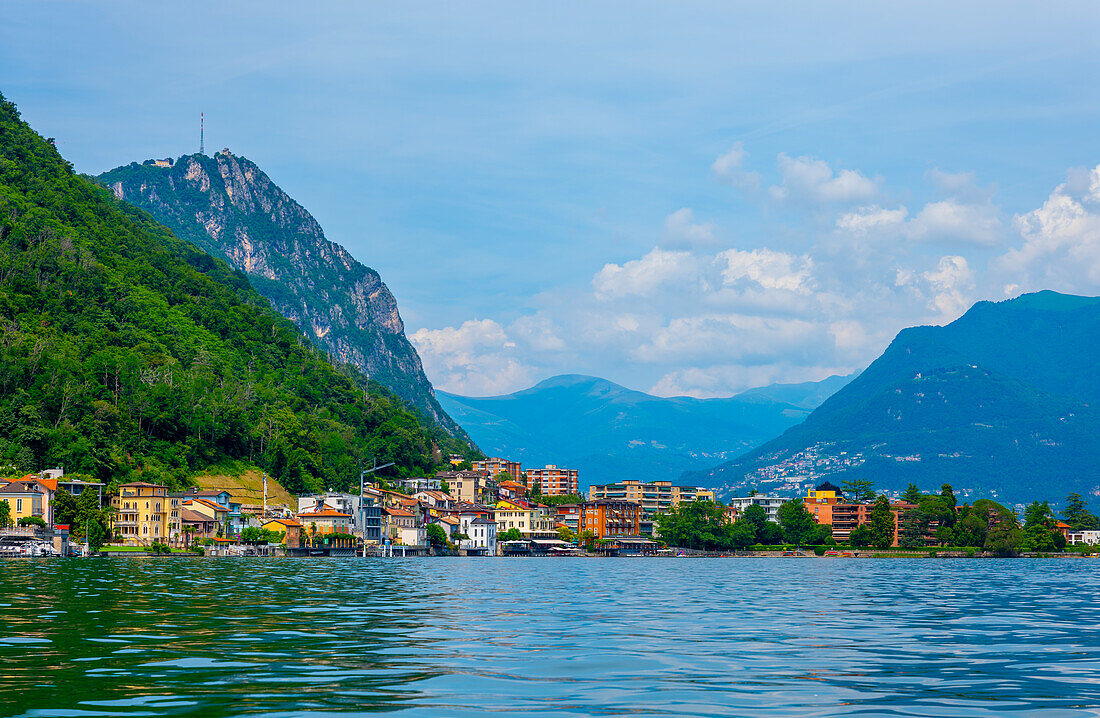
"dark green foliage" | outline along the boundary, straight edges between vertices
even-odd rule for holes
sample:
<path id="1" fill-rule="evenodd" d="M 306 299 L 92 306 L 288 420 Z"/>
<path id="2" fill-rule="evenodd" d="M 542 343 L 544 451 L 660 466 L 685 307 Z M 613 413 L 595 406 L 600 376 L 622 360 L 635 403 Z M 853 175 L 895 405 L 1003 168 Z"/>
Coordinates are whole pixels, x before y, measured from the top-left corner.
<path id="1" fill-rule="evenodd" d="M 871 546 L 873 538 L 870 528 L 867 524 L 861 524 L 852 530 L 849 536 L 849 543 L 855 547 L 867 547 Z"/>
<path id="2" fill-rule="evenodd" d="M 585 496 L 580 494 L 566 495 L 543 495 L 532 492 L 529 496 L 530 500 L 539 503 L 549 506 L 555 506 L 565 504 L 571 504 L 580 503 L 586 500 Z"/>
<path id="3" fill-rule="evenodd" d="M 12 516 L 11 507 L 7 500 L 0 500 L 0 528 L 6 528 L 10 526 L 12 521 Z"/>
<path id="4" fill-rule="evenodd" d="M 17 524 L 19 526 L 27 526 L 46 527 L 46 523 L 45 520 L 37 516 L 24 516 L 18 519 Z"/>
<path id="5" fill-rule="evenodd" d="M 55 523 L 61 525 L 70 525 L 70 532 L 72 532 L 73 525 L 77 523 L 79 508 L 77 498 L 63 488 L 59 488 L 55 494 L 51 502 L 53 509 Z"/>
<path id="6" fill-rule="evenodd" d="M 1065 538 L 1056 528 L 1056 520 L 1048 502 L 1035 501 L 1026 507 L 1021 548 L 1028 551 L 1049 551 L 1064 548 L 1065 544 Z"/>
<path id="7" fill-rule="evenodd" d="M 750 523 L 758 543 L 768 543 L 763 540 L 763 535 L 765 530 L 765 526 L 768 522 L 766 510 L 761 506 L 757 504 L 750 504 L 738 517 L 738 521 L 744 520 Z"/>
<path id="8" fill-rule="evenodd" d="M 277 531 L 260 527 L 250 526 L 243 529 L 240 536 L 240 540 L 244 542 L 277 543 L 282 543 L 285 538 L 285 531 Z"/>
<path id="9" fill-rule="evenodd" d="M 875 500 L 874 484 L 871 480 L 854 478 L 843 481 L 843 491 L 844 495 L 849 501 L 857 503 L 868 503 Z"/>
<path id="10" fill-rule="evenodd" d="M 427 538 L 432 547 L 436 549 L 446 547 L 449 543 L 446 532 L 438 523 L 432 523 L 427 526 L 426 531 Z"/>
<path id="11" fill-rule="evenodd" d="M 498 541 L 519 541 L 524 539 L 519 529 L 515 528 L 511 528 L 498 535 Z"/>
<path id="12" fill-rule="evenodd" d="M 894 543 L 895 520 L 888 499 L 881 494 L 876 500 L 869 517 L 869 527 L 871 535 L 871 545 L 880 549 L 889 547 Z"/>
<path id="13" fill-rule="evenodd" d="M 727 550 L 737 548 L 744 537 L 744 527 L 735 532 L 734 525 L 727 521 L 722 507 L 713 502 L 698 500 L 679 504 L 666 513 L 659 514 L 656 518 L 657 529 L 662 540 L 671 546 L 701 550 Z"/>
<path id="14" fill-rule="evenodd" d="M 815 532 L 817 525 L 811 514 L 806 508 L 801 498 L 796 498 L 782 504 L 778 510 L 778 522 L 783 531 L 785 541 L 799 546 L 806 542 Z"/>
<path id="15" fill-rule="evenodd" d="M 922 495 L 920 491 L 916 485 L 912 483 L 909 483 L 907 489 L 902 495 L 902 499 L 910 503 L 919 503 Z"/>
<path id="16" fill-rule="evenodd" d="M 1074 531 L 1093 530 L 1100 528 L 1100 518 L 1088 510 L 1085 502 L 1079 493 L 1071 493 L 1066 499 L 1063 517 Z"/>
<path id="17" fill-rule="evenodd" d="M 260 466 L 291 491 L 349 487 L 369 457 L 396 462 L 399 473 L 425 473 L 433 469 L 433 434 L 391 394 L 347 367 L 335 368 L 252 288 L 244 276 L 176 237 L 140 211 L 120 202 L 95 183 L 74 173 L 58 152 L 21 121 L 13 104 L 0 100 L 0 459 L 28 472 L 59 464 L 107 483 L 138 479 L 180 487 L 198 469 L 226 460 L 239 459 Z"/>
<path id="18" fill-rule="evenodd" d="M 168 544 L 162 542 L 154 541 L 149 548 L 151 552 L 157 555 L 166 555 L 172 552 Z"/>

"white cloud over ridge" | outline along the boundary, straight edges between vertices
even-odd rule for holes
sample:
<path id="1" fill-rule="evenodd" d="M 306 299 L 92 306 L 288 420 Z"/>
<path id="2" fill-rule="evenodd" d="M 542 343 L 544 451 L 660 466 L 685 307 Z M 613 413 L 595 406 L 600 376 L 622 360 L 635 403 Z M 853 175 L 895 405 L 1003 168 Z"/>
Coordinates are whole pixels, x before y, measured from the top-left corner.
<path id="1" fill-rule="evenodd" d="M 910 325 L 951 322 L 977 301 L 1041 289 L 1096 294 L 1100 288 L 1100 168 L 1072 171 L 1038 208 L 1017 214 L 1011 223 L 1003 222 L 991 188 L 980 188 L 973 174 L 931 171 L 925 176 L 934 193 L 914 211 L 890 201 L 882 182 L 855 170 L 835 170 L 818 159 L 780 155 L 776 170 L 779 180 L 767 194 L 775 206 L 817 204 L 816 212 L 796 226 L 800 249 L 762 241 L 734 244 L 717 224 L 686 207 L 670 212 L 655 230 L 659 244 L 638 258 L 607 264 L 594 273 L 586 290 L 549 292 L 541 306 L 506 323 L 485 319 L 437 330 L 420 330 L 412 335 L 431 377 L 443 389 L 465 393 L 498 393 L 522 388 L 553 373 L 584 371 L 623 381 L 610 367 L 652 378 L 627 383 L 662 395 L 727 396 L 749 387 L 775 382 L 806 381 L 859 370 L 876 357 L 900 329 Z M 746 151 L 738 144 L 711 165 L 714 178 L 733 183 L 736 173 L 745 173 Z"/>

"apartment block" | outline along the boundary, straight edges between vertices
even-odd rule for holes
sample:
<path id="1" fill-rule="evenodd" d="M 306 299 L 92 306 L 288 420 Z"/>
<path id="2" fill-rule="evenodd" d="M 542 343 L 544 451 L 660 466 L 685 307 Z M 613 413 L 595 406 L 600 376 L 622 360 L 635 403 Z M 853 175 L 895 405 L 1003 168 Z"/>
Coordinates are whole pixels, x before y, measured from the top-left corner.
<path id="1" fill-rule="evenodd" d="M 488 473 L 490 477 L 495 477 L 502 473 L 508 474 L 512 481 L 519 482 L 522 480 L 522 468 L 520 462 L 515 462 L 499 457 L 494 457 L 485 460 L 472 462 L 473 470 Z"/>
<path id="2" fill-rule="evenodd" d="M 839 542 L 847 541 L 851 533 L 857 526 L 869 523 L 874 504 L 837 503 L 832 506 L 832 515 L 833 537 Z M 899 528 L 906 513 L 917 508 L 916 504 L 900 501 L 891 501 L 890 506 L 893 522 L 893 538 L 892 545 L 898 545 Z"/>
<path id="3" fill-rule="evenodd" d="M 598 539 L 613 538 L 628 536 L 638 536 L 640 532 L 641 508 L 637 503 L 624 500 L 596 500 L 579 504 L 579 532 L 592 531 Z"/>
<path id="4" fill-rule="evenodd" d="M 777 522 L 778 520 L 778 510 L 780 506 L 790 500 L 790 497 L 784 497 L 760 495 L 731 498 L 726 502 L 727 506 L 734 508 L 739 515 L 751 505 L 757 505 L 763 507 L 767 515 L 767 520 Z"/>
<path id="5" fill-rule="evenodd" d="M 547 465 L 544 469 L 527 469 L 528 486 L 534 487 L 538 486 L 541 494 L 549 496 L 558 495 L 571 495 L 579 493 L 579 470 L 560 468 L 555 465 Z"/>
<path id="6" fill-rule="evenodd" d="M 438 472 L 436 478 L 446 482 L 448 494 L 457 500 L 472 504 L 493 505 L 499 498 L 499 488 L 496 479 L 491 475 L 482 471 L 446 471 Z"/>
<path id="7" fill-rule="evenodd" d="M 122 484 L 119 488 L 119 494 L 111 499 L 111 505 L 117 510 L 113 522 L 115 531 L 121 535 L 125 545 L 147 545 L 155 541 L 164 541 L 168 536 L 168 498 L 166 486 L 142 482 Z"/>

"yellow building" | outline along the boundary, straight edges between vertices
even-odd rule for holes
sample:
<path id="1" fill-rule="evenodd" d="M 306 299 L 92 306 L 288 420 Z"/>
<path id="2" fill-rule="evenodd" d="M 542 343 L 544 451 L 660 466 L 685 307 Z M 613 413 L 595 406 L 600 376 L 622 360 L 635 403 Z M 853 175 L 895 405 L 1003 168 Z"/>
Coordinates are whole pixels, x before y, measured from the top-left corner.
<path id="1" fill-rule="evenodd" d="M 165 486 L 141 482 L 122 484 L 119 488 L 119 495 L 112 497 L 111 505 L 116 511 L 113 521 L 114 532 L 121 534 L 124 545 L 148 545 L 155 541 L 165 541 L 168 535 L 167 528 L 167 515 L 168 501 L 167 490 Z"/>
<path id="2" fill-rule="evenodd" d="M 514 527 L 520 531 L 525 539 L 540 538 L 557 538 L 558 534 L 555 525 L 554 517 L 544 512 L 536 505 L 531 505 L 524 501 L 514 500 L 501 500 L 495 504 L 495 513 L 498 535 Z"/>
<path id="3" fill-rule="evenodd" d="M 833 506 L 844 500 L 840 488 L 826 481 L 815 489 L 809 489 L 803 500 L 805 506 L 818 524 L 833 524 Z"/>
<path id="4" fill-rule="evenodd" d="M 45 519 L 44 512 L 44 495 L 40 488 L 32 483 L 12 482 L 0 488 L 0 501 L 6 501 L 9 505 L 12 524 L 25 517 L 36 517 Z"/>

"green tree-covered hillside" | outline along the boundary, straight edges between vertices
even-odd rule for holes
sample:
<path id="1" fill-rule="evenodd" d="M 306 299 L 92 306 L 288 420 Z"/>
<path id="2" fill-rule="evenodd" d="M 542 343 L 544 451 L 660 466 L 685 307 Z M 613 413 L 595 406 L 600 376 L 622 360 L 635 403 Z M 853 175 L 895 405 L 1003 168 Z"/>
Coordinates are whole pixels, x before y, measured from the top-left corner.
<path id="1" fill-rule="evenodd" d="M 430 471 L 440 451 L 463 450 L 466 445 L 424 425 L 391 394 L 348 367 L 335 368 L 238 273 L 156 224 L 148 215 L 119 201 L 89 178 L 77 175 L 54 147 L 21 121 L 14 105 L 0 97 L 0 462 L 22 472 L 57 465 L 107 481 L 140 479 L 180 485 L 197 469 L 231 459 L 252 462 L 279 479 L 291 491 L 345 485 L 358 479 L 358 467 L 370 457 L 396 462 L 404 473 Z"/>

